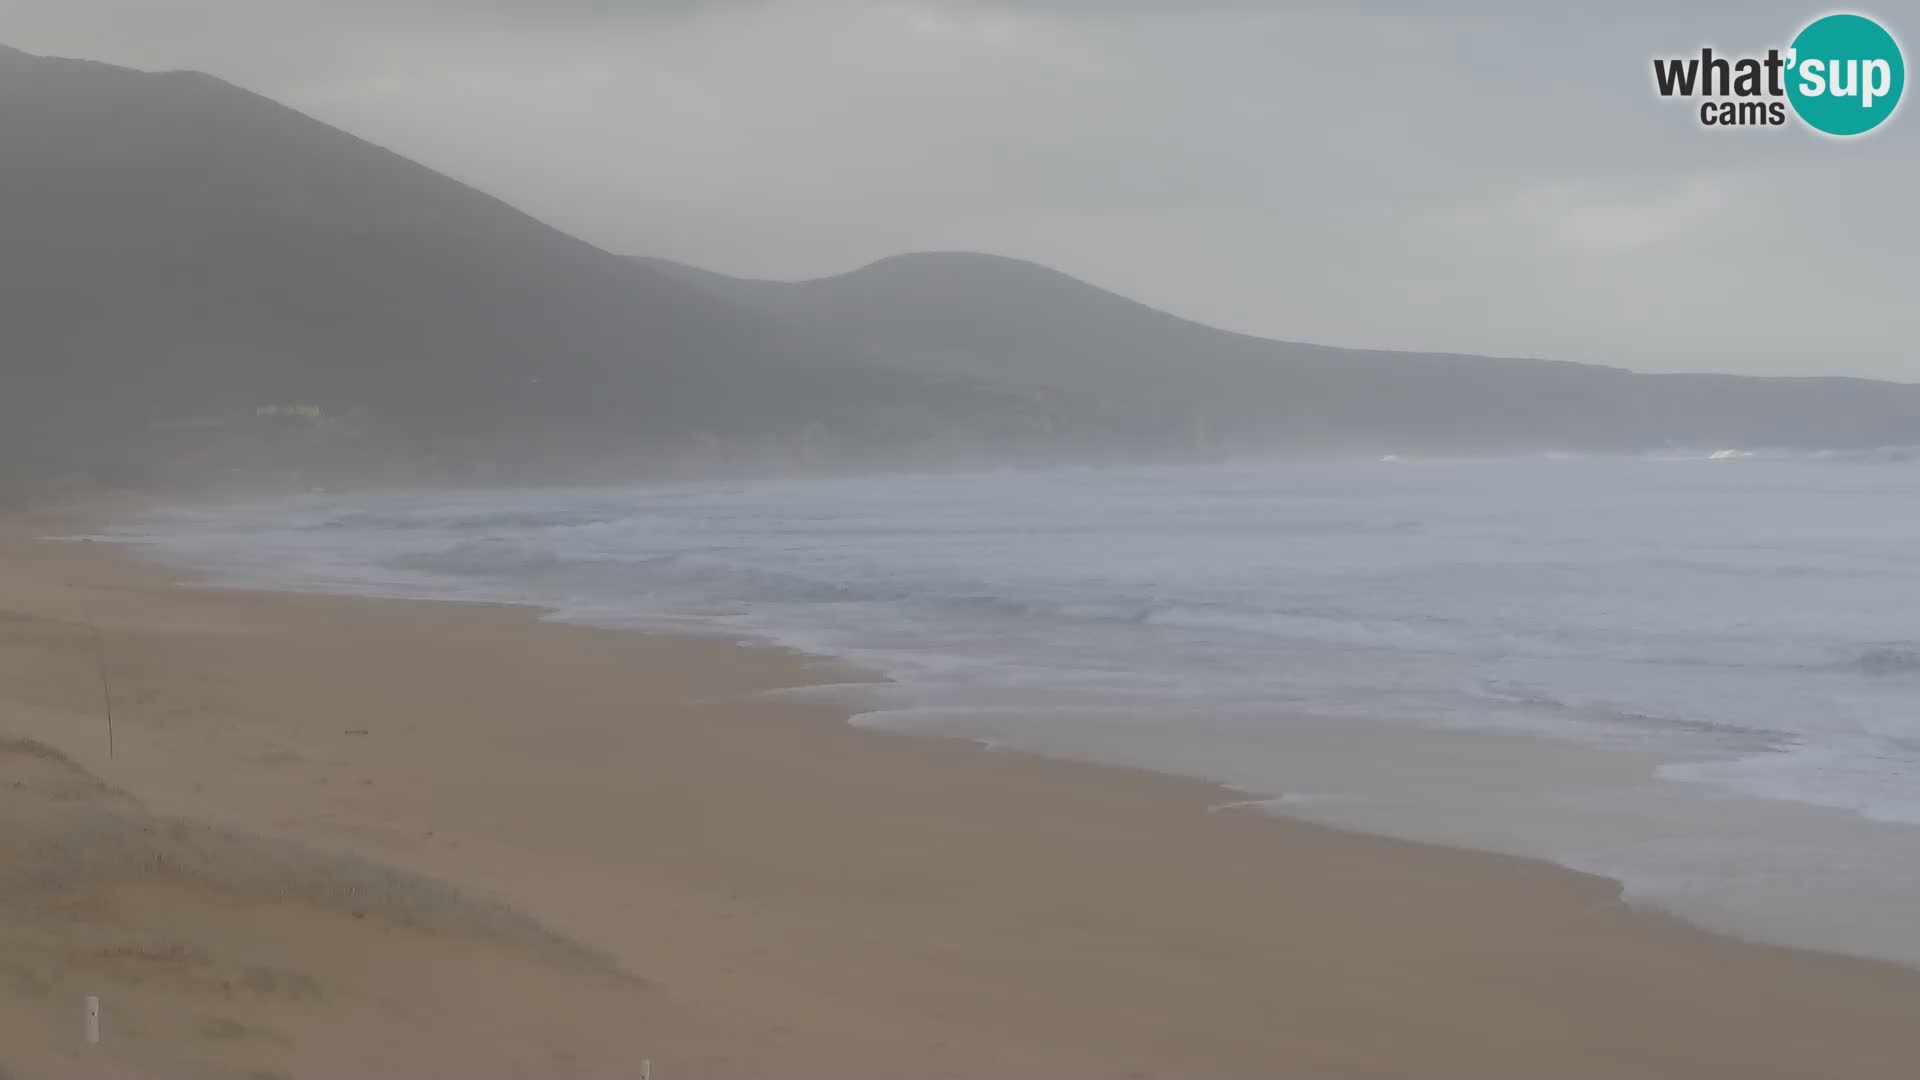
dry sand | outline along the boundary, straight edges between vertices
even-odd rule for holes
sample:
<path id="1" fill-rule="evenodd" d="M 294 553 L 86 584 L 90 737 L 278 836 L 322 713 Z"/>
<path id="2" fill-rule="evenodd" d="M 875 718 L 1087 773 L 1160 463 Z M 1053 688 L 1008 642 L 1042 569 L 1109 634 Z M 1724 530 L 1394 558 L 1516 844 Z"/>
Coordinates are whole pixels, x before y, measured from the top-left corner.
<path id="1" fill-rule="evenodd" d="M 36 543 L 69 522 L 21 516 L 0 520 L 0 1075 L 637 1075 L 648 1058 L 656 1075 L 1312 1075 L 1920 1075 L 1920 973 L 1888 965 L 1735 942 L 1620 904 L 1613 883 L 1522 860 L 1416 845 L 1208 808 L 1229 798 L 1204 783 L 980 751 L 965 743 L 854 730 L 834 708 L 761 692 L 847 677 L 819 660 L 736 645 L 549 625 L 518 609 L 193 589 L 101 545 Z M 84 994 L 105 998 L 104 1042 L 81 1043 Z M 100 654 L 113 696 L 114 754 L 108 758 Z"/>

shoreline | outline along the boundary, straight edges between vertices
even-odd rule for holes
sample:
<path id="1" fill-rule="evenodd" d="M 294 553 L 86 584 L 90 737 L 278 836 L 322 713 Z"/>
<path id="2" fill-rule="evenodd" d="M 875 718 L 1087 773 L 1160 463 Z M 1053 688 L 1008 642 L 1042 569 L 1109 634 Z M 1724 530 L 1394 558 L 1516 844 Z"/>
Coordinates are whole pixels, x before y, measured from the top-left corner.
<path id="1" fill-rule="evenodd" d="M 150 1025 L 120 1062 L 141 1071 L 412 1071 L 632 1072 L 635 1053 L 673 1074 L 1274 1074 L 1887 1074 L 1920 1070 L 1907 1019 L 1920 1004 L 1920 973 L 1895 964 L 1740 942 L 1622 902 L 1617 882 L 1533 860 L 1395 840 L 1257 812 L 1207 812 L 1235 795 L 1205 781 L 1030 755 L 984 753 L 965 739 L 856 728 L 841 707 L 776 692 L 837 681 L 848 669 L 831 661 L 733 642 L 567 626 L 514 606 L 191 588 L 114 545 L 36 543 L 50 516 L 0 517 L 0 734 L 44 747 L 98 782 L 97 793 L 36 754 L 0 753 L 0 778 L 38 768 L 56 795 L 23 818 L 55 820 L 75 803 L 129 801 L 157 819 L 252 837 L 250 850 L 343 853 L 498 908 L 609 961 L 614 973 L 553 955 L 505 914 L 457 920 L 348 909 L 326 895 L 254 896 L 218 874 L 87 883 L 1 915 L 26 925 L 105 903 L 114 918 L 75 917 L 61 932 L 138 931 L 215 965 L 227 923 L 295 928 L 357 964 L 307 951 L 269 966 L 331 988 L 302 998 L 218 995 L 190 977 L 130 979 L 119 943 L 92 951 L 110 1007 L 158 981 L 226 1008 L 212 1027 Z M 573 1041 L 530 1035 L 457 1050 L 428 1037 L 525 1008 L 528 992 L 492 998 L 453 974 L 505 971 L 577 1011 L 538 1018 Z M 448 998 L 443 1008 L 415 1007 L 421 1032 L 385 1031 L 352 1059 L 326 1035 L 380 1027 L 359 1005 L 405 960 L 402 972 Z M 0 1066 L 41 1073 L 98 1071 L 99 1059 L 7 1024 Z M 83 619 L 100 627 L 115 686 L 116 754 L 106 760 L 85 634 Z M 0 833 L 1 875 L 34 857 Z M 0 1019 L 38 1001 L 0 987 Z M 210 924 L 181 889 L 224 914 Z"/>
<path id="2" fill-rule="evenodd" d="M 1617 882 L 1628 901 L 1740 939 L 1920 966 L 1920 941 L 1910 933 L 1907 919 L 1920 879 L 1858 868 L 1904 865 L 1920 857 L 1920 831 L 1893 829 L 1829 802 L 1767 794 L 1676 772 L 1737 772 L 1746 760 L 1721 737 L 1688 745 L 1669 739 L 1660 752 L 1621 745 L 1595 733 L 1517 728 L 1496 721 L 1435 724 L 1350 713 L 1331 717 L 1274 706 L 1284 717 L 1283 733 L 1258 739 L 1226 719 L 1235 712 L 1193 702 L 1153 719 L 1146 710 L 1124 727 L 1072 719 L 1072 710 L 1011 706 L 989 693 L 969 705 L 882 642 L 845 641 L 849 627 L 774 620 L 752 631 L 654 607 L 652 614 L 547 595 L 544 590 L 429 576 L 419 579 L 352 558 L 289 577 L 287 563 L 261 556 L 272 547 L 231 547 L 236 562 L 223 566 L 198 548 L 173 546 L 164 525 L 155 533 L 108 528 L 97 536 L 184 575 L 196 587 L 519 606 L 559 624 L 710 639 L 797 653 L 867 672 L 866 679 L 836 689 L 812 687 L 804 700 L 847 708 L 860 728 L 937 736 L 1064 761 L 1115 766 L 1213 783 L 1274 815 L 1362 834 L 1535 859 Z M 516 495 L 511 492 L 414 493 L 409 499 L 454 500 Z M 1750 744 L 1758 760 L 1772 761 L 1778 749 L 1769 737 Z M 300 565 L 308 553 L 296 545 L 277 549 Z"/>

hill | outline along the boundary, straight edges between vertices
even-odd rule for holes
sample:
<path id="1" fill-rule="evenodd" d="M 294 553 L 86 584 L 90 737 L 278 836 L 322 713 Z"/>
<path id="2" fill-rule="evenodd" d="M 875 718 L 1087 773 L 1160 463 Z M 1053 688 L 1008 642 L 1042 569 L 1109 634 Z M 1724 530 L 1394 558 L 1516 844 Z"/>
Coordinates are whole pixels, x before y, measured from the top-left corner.
<path id="1" fill-rule="evenodd" d="M 1621 369 L 1530 360 L 1340 349 L 1232 334 L 1169 315 L 1031 263 L 976 254 L 907 254 L 817 282 L 779 283 L 735 279 L 658 260 L 620 257 L 551 228 L 482 192 L 250 92 L 198 73 L 152 73 L 0 50 L 0 428 L 0 498 L 87 485 L 585 482 L 727 471 L 1270 454 L 1468 453 L 1692 447 L 1845 447 L 1920 442 L 1920 387 L 1855 380 L 1636 375 Z"/>
<path id="2" fill-rule="evenodd" d="M 201 74 L 146 72 L 0 50 L 0 347 L 9 391 L 0 399 L 0 450 L 13 473 L 47 481 L 71 474 L 126 481 L 242 474 L 277 480 L 571 478 L 638 467 L 834 454 L 845 448 L 926 447 L 955 422 L 973 433 L 1019 411 L 1004 396 L 869 364 L 844 344 L 785 325 L 554 230 L 487 195 L 276 103 Z"/>
<path id="3" fill-rule="evenodd" d="M 1920 386 L 1840 378 L 1776 379 L 1706 375 L 1647 375 L 1619 368 L 1526 359 L 1349 349 L 1265 339 L 1215 329 L 1159 311 L 1044 267 L 1014 259 L 967 253 L 925 253 L 887 258 L 847 274 L 793 283 L 744 280 L 649 258 L 644 265 L 796 326 L 829 330 L 883 361 L 920 373 L 989 378 L 1005 386 L 1097 404 L 1104 419 L 1152 436 L 1167 448 L 1231 451 L 1476 453 L 1553 450 L 1630 451 L 1682 447 L 1846 448 L 1920 443 Z"/>

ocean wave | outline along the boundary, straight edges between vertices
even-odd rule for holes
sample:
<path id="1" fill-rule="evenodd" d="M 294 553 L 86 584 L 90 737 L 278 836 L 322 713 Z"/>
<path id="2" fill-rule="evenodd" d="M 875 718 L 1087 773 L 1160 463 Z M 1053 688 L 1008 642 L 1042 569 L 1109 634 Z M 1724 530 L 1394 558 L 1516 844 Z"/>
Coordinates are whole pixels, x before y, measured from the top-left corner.
<path id="1" fill-rule="evenodd" d="M 1776 732 L 1816 739 L 1912 722 L 1897 700 L 1920 667 L 1906 612 L 1919 602 L 1920 558 L 1892 539 L 1912 532 L 1920 484 L 1909 470 L 1813 470 L 1743 447 L 1736 467 L 1674 468 L 1645 460 L 1513 461 L 1415 469 L 1257 465 L 841 480 L 742 487 L 317 496 L 162 514 L 121 532 L 231 581 L 512 600 L 595 621 L 714 620 L 833 650 L 862 649 L 923 672 L 948 670 L 969 695 L 991 684 L 1117 685 L 1192 701 L 1324 702 L 1349 714 L 1386 710 L 1442 718 L 1498 710 L 1513 723 L 1602 724 L 1654 744 L 1711 730 Z M 1899 459 L 1903 449 L 1785 456 L 1814 461 Z M 1533 698 L 1500 700 L 1488 685 Z"/>
<path id="2" fill-rule="evenodd" d="M 1869 648 L 1841 665 L 1843 668 L 1875 676 L 1890 676 L 1920 673 L 1920 650 L 1904 647 Z"/>
<path id="3" fill-rule="evenodd" d="M 1296 808 L 1315 815 L 1353 809 L 1352 825 L 1460 826 L 1447 842 L 1508 838 L 1573 813 L 1616 816 L 1621 827 L 1596 851 L 1594 829 L 1573 826 L 1525 852 L 1567 859 L 1567 847 L 1626 876 L 1691 885 L 1715 859 L 1853 892 L 1913 863 L 1834 849 L 1855 817 L 1920 825 L 1920 718 L 1913 711 L 1920 658 L 1911 612 L 1920 605 L 1920 552 L 1900 541 L 1920 530 L 1920 470 L 1878 466 L 1915 459 L 1910 448 L 1808 455 L 1744 448 L 1708 465 L 1712 447 L 1646 458 L 1383 465 L 1177 467 L 610 491 L 509 491 L 314 497 L 166 512 L 114 533 L 229 584 L 526 603 L 561 621 L 747 636 L 842 659 L 890 678 L 863 723 L 910 724 L 1033 751 L 1189 773 L 1256 793 L 1310 789 L 1342 800 Z M 1617 750 L 1627 767 L 1533 772 Z M 1781 827 L 1801 814 L 1786 803 L 1828 807 L 1811 833 Z M 1678 801 L 1701 807 L 1693 818 L 1659 817 Z M 1891 830 L 1860 829 L 1877 845 Z"/>
<path id="4" fill-rule="evenodd" d="M 1875 447 L 1816 449 L 1754 447 L 1750 448 L 1678 449 L 1640 455 L 1646 460 L 1685 461 L 1699 460 L 1786 463 L 1795 462 L 1818 463 L 1906 463 L 1920 461 L 1920 445 L 1890 444 Z"/>

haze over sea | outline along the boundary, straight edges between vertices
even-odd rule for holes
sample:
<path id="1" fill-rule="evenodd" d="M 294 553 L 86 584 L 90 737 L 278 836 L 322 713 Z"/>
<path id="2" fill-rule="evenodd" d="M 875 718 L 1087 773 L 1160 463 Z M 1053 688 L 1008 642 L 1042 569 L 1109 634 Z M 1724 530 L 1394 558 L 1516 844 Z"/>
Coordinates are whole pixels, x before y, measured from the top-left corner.
<path id="1" fill-rule="evenodd" d="M 1856 455 L 1738 455 L 1305 465 L 1260 463 L 895 476 L 661 487 L 326 494 L 160 511 L 107 534 L 224 584 L 532 604 L 581 623 L 737 634 L 847 658 L 890 676 L 890 685 L 846 687 L 868 725 L 957 735 L 996 745 L 1215 779 L 1278 811 L 1355 828 L 1549 858 L 1624 881 L 1630 896 L 1739 934 L 1920 962 L 1920 669 L 1920 463 L 1901 451 Z"/>

